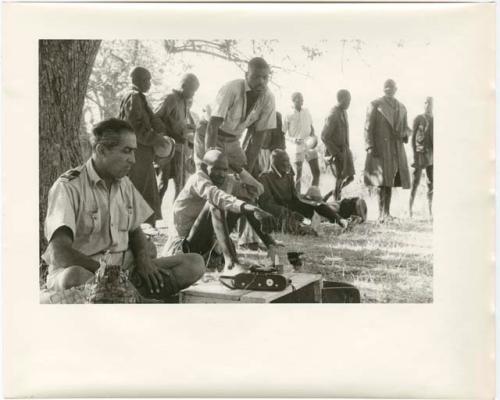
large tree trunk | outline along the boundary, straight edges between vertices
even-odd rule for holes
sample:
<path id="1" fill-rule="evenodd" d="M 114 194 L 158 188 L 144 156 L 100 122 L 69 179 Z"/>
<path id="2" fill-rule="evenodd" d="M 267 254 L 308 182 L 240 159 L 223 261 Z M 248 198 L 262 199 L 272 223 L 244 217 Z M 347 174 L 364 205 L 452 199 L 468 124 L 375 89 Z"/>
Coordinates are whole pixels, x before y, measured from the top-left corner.
<path id="1" fill-rule="evenodd" d="M 48 191 L 56 179 L 65 171 L 82 163 L 82 158 L 79 138 L 83 106 L 89 78 L 100 43 L 95 40 L 40 40 L 39 45 L 39 192 L 40 254 L 45 250 L 46 243 L 43 233 L 43 223 L 46 213 Z"/>

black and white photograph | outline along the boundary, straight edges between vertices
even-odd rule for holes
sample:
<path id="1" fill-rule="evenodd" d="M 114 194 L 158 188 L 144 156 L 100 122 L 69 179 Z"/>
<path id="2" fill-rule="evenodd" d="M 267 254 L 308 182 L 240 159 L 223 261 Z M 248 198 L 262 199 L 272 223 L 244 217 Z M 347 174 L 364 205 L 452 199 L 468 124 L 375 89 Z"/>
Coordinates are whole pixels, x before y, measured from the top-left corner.
<path id="1" fill-rule="evenodd" d="M 368 2 L 316 3 L 7 2 L 2 5 L 2 184 L 3 385 L 5 398 L 329 398 L 352 399 L 492 399 L 495 391 L 495 73 L 495 3 L 457 3 L 445 1 L 417 3 Z"/>
<path id="2" fill-rule="evenodd" d="M 408 40 L 396 34 L 386 40 L 365 38 L 285 39 L 39 40 L 40 302 L 49 303 L 433 303 L 433 143 L 435 88 L 428 82 L 437 49 L 431 35 Z"/>

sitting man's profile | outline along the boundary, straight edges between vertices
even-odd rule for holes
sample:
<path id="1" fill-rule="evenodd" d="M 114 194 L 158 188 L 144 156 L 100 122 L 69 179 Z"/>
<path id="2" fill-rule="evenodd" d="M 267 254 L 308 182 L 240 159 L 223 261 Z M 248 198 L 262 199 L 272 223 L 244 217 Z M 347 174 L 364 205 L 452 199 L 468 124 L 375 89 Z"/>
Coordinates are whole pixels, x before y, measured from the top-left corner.
<path id="1" fill-rule="evenodd" d="M 47 216 L 45 222 L 45 234 L 49 244 L 43 256 L 49 267 L 47 282 L 47 290 L 60 291 L 82 285 L 93 278 L 100 265 L 100 261 L 104 255 L 110 264 L 117 265 L 137 275 L 144 281 L 149 293 L 168 293 L 173 294 L 197 281 L 204 273 L 203 259 L 198 254 L 185 254 L 162 258 L 153 259 L 148 241 L 140 226 L 154 213 L 127 176 L 135 162 L 136 136 L 128 122 L 112 118 L 100 122 L 93 128 L 91 136 L 92 156 L 82 166 L 69 170 L 58 178 L 49 191 Z"/>

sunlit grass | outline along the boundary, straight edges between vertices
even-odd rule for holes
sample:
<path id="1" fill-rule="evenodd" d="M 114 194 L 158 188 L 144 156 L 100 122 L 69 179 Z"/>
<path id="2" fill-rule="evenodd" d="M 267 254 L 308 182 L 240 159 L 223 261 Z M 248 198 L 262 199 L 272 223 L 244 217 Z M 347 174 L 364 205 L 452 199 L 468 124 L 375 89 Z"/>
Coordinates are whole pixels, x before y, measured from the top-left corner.
<path id="1" fill-rule="evenodd" d="M 375 303 L 429 303 L 433 301 L 433 269 L 432 224 L 427 220 L 425 192 L 425 185 L 420 186 L 415 204 L 416 219 L 410 220 L 407 215 L 407 204 L 409 191 L 394 190 L 392 210 L 394 215 L 401 218 L 382 224 L 377 223 L 376 201 L 358 179 L 354 184 L 350 185 L 346 191 L 346 196 L 363 196 L 367 202 L 369 211 L 367 222 L 356 226 L 350 232 L 342 232 L 340 227 L 324 222 L 319 226 L 319 237 L 301 237 L 284 234 L 275 234 L 276 239 L 281 240 L 290 250 L 304 252 L 302 272 L 322 273 L 325 280 L 339 281 L 353 284 L 360 290 L 362 302 Z M 241 256 L 245 262 L 262 262 L 265 256 L 265 252 L 244 252 Z M 330 174 L 321 174 L 321 192 L 326 193 L 333 183 Z M 304 187 L 308 187 L 308 176 L 306 167 Z"/>

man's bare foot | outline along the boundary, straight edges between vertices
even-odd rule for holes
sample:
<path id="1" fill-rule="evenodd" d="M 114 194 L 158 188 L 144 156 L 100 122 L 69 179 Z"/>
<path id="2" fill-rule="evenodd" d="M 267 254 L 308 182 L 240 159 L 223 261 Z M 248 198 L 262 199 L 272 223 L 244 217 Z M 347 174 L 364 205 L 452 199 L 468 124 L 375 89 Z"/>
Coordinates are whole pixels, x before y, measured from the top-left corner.
<path id="1" fill-rule="evenodd" d="M 339 222 L 339 224 L 343 229 L 347 229 L 349 226 L 349 221 L 346 219 L 340 218 L 338 224 Z"/>
<path id="2" fill-rule="evenodd" d="M 236 263 L 232 263 L 234 264 L 227 265 L 225 266 L 223 271 L 222 272 L 223 275 L 238 275 L 236 274 L 247 272 L 247 270 L 242 264 Z"/>

